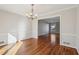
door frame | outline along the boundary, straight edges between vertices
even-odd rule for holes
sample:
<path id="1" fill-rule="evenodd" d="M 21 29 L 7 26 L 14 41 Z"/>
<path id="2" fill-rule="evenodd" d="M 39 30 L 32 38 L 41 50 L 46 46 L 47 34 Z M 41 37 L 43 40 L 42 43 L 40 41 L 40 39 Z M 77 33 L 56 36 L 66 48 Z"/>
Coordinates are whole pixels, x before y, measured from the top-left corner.
<path id="1" fill-rule="evenodd" d="M 38 21 L 46 18 L 51 18 L 56 17 L 60 17 L 60 44 L 61 46 L 62 38 L 62 29 L 61 31 L 62 27 L 62 16 L 60 15 L 55 15 L 51 16 L 38 19 Z"/>

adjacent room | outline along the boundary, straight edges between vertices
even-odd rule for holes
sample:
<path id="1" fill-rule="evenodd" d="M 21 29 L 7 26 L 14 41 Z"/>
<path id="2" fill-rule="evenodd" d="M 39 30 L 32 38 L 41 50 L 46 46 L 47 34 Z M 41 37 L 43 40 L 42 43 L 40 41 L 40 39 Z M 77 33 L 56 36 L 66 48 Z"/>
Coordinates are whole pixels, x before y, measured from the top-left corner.
<path id="1" fill-rule="evenodd" d="M 79 5 L 77 4 L 0 4 L 0 55 L 78 55 L 79 53 Z"/>
<path id="2" fill-rule="evenodd" d="M 51 41 L 52 44 L 53 42 L 53 46 L 55 44 L 60 44 L 60 16 L 55 16 L 57 17 L 53 17 L 39 20 L 38 23 L 38 39 L 42 38 L 46 39 L 45 38 Z"/>

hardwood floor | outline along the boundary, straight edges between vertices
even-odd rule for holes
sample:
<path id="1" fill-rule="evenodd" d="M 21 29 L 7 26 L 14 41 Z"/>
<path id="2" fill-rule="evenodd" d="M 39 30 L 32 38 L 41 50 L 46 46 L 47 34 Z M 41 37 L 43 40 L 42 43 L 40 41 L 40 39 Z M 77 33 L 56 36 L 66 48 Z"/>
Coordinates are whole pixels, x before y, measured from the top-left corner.
<path id="1" fill-rule="evenodd" d="M 17 51 L 16 55 L 78 55 L 77 50 L 74 48 L 64 46 L 60 45 L 58 44 L 60 43 L 56 44 L 58 43 L 54 44 L 53 44 L 49 38 L 50 38 L 50 35 L 48 35 L 48 37 L 44 36 L 40 36 L 38 39 L 33 39 L 33 38 L 25 40 L 24 40 L 22 45 L 18 51 Z M 56 40 L 58 38 L 57 36 Z"/>
<path id="2" fill-rule="evenodd" d="M 40 37 L 37 39 L 32 38 L 24 40 L 25 41 L 18 42 L 15 44 L 14 44 L 10 45 L 12 44 L 0 47 L 0 54 L 3 55 L 9 55 L 7 54 L 12 55 L 78 55 L 78 53 L 76 49 L 74 48 L 69 47 L 61 45 L 60 46 L 59 40 L 60 42 L 59 35 L 60 34 L 51 34 L 53 35 L 49 34 L 49 35 L 38 36 Z"/>
<path id="3" fill-rule="evenodd" d="M 11 43 L 13 44 L 9 44 L 8 46 L 8 44 L 1 47 L 0 48 L 0 55 L 4 55 L 16 44 Z"/>
<path id="4" fill-rule="evenodd" d="M 60 45 L 56 45 L 56 47 L 55 45 L 53 49 L 52 47 L 51 54 L 54 55 L 78 55 L 77 50 L 74 48 L 69 47 Z"/>

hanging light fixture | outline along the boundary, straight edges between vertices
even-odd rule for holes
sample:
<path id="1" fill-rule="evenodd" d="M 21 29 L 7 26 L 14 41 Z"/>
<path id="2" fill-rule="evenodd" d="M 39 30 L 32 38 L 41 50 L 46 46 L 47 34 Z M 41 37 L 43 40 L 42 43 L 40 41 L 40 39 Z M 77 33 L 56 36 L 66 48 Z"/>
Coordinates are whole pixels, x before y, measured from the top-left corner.
<path id="1" fill-rule="evenodd" d="M 28 16 L 27 14 L 28 18 L 31 18 L 32 20 L 36 18 L 37 18 L 37 14 L 34 14 L 34 6 L 36 5 L 32 4 L 31 5 L 31 12 L 30 12 Z"/>
<path id="2" fill-rule="evenodd" d="M 34 4 L 31 4 L 32 7 L 31 12 L 31 17 L 32 21 L 34 17 L 34 11 L 33 7 L 34 9 Z"/>

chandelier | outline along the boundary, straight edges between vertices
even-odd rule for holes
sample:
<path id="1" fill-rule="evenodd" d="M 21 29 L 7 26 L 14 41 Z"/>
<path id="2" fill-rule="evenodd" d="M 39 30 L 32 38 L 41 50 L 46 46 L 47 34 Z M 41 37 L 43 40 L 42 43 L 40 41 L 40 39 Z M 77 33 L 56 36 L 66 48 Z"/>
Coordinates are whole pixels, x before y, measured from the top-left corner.
<path id="1" fill-rule="evenodd" d="M 37 14 L 34 14 L 34 10 L 35 12 L 34 7 L 36 5 L 32 4 L 31 5 L 31 12 L 27 15 L 25 15 L 29 17 L 28 18 L 32 19 L 32 20 L 37 18 Z"/>

